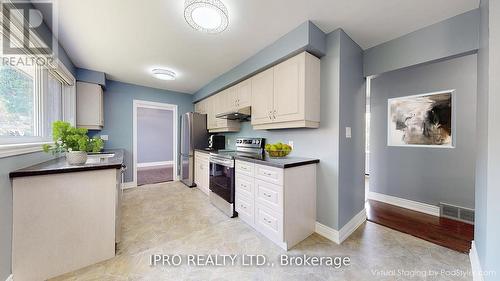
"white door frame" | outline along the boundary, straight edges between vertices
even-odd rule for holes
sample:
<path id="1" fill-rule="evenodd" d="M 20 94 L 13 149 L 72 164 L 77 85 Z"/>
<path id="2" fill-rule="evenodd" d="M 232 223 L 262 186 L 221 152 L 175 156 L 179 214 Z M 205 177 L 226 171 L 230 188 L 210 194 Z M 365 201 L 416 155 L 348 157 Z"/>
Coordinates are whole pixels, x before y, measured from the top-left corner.
<path id="1" fill-rule="evenodd" d="M 178 180 L 177 168 L 178 164 L 178 116 L 177 112 L 179 106 L 171 104 L 139 100 L 134 99 L 133 102 L 133 186 L 137 186 L 137 166 L 138 168 L 137 159 L 137 114 L 138 108 L 149 108 L 154 109 L 169 110 L 173 111 L 173 119 L 172 117 L 173 125 L 173 180 L 176 181 Z"/>

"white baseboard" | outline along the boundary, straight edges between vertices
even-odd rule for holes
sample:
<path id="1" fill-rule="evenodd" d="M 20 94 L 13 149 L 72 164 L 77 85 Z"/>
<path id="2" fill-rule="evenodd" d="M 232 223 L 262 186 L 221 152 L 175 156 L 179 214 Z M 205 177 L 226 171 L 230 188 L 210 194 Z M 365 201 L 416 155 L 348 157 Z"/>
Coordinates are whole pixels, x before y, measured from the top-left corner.
<path id="1" fill-rule="evenodd" d="M 324 237 L 338 244 L 340 244 L 348 238 L 360 225 L 366 221 L 366 210 L 364 209 L 356 215 L 343 227 L 338 231 L 334 229 L 324 225 L 316 221 L 316 227 L 315 232 Z"/>
<path id="2" fill-rule="evenodd" d="M 324 225 L 319 222 L 316 222 L 315 232 L 320 235 L 338 244 L 340 244 L 339 233 L 339 231 Z"/>
<path id="3" fill-rule="evenodd" d="M 340 243 L 341 243 L 347 239 L 359 226 L 365 222 L 367 218 L 366 213 L 366 209 L 364 209 L 361 211 L 356 215 L 345 225 L 340 229 L 339 233 L 339 237 Z"/>
<path id="4" fill-rule="evenodd" d="M 382 202 L 393 205 L 412 210 L 424 213 L 435 216 L 440 216 L 440 208 L 437 206 L 419 202 L 401 198 L 383 194 L 370 191 L 368 194 L 368 199 Z"/>
<path id="5" fill-rule="evenodd" d="M 471 264 L 471 268 L 473 276 L 473 281 L 484 281 L 484 278 L 482 274 L 482 270 L 480 262 L 474 241 L 472 241 L 472 243 L 469 255 L 470 260 Z"/>
<path id="6" fill-rule="evenodd" d="M 158 162 L 151 162 L 141 163 L 137 163 L 137 167 L 139 168 L 146 167 L 163 166 L 169 165 L 173 165 L 175 163 L 172 161 L 162 161 Z"/>
<path id="7" fill-rule="evenodd" d="M 12 274 L 8 276 L 6 280 L 7 281 L 13 281 L 13 275 Z"/>
<path id="8" fill-rule="evenodd" d="M 122 185 L 122 189 L 126 189 L 133 188 L 137 187 L 137 186 L 136 182 L 124 182 Z"/>

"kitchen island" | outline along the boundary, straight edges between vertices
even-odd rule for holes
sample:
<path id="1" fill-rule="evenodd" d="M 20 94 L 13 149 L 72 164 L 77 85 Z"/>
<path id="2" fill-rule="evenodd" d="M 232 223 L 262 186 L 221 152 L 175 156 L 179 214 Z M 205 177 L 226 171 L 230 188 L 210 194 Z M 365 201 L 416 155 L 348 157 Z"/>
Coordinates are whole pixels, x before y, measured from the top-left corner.
<path id="1" fill-rule="evenodd" d="M 109 150 L 102 154 L 90 155 L 86 164 L 78 166 L 68 165 L 64 157 L 58 158 L 22 169 L 10 173 L 13 191 L 12 271 L 15 280 L 43 280 L 53 277 L 114 257 L 115 253 L 115 243 L 119 242 L 121 187 L 121 174 L 123 163 L 123 150 Z"/>

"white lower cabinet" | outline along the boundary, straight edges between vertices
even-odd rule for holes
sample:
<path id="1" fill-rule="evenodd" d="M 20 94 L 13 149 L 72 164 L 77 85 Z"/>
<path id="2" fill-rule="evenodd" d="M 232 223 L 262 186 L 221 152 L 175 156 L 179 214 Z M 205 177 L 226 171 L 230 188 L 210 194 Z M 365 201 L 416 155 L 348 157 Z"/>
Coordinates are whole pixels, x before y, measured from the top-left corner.
<path id="1" fill-rule="evenodd" d="M 195 151 L 194 172 L 194 180 L 198 189 L 208 195 L 209 193 L 209 155 L 206 153 Z"/>
<path id="2" fill-rule="evenodd" d="M 287 250 L 314 233 L 316 220 L 316 164 L 312 164 L 284 169 L 244 161 L 236 160 L 235 171 L 236 177 L 235 198 L 236 210 L 240 219 L 248 224 L 282 248 Z"/>

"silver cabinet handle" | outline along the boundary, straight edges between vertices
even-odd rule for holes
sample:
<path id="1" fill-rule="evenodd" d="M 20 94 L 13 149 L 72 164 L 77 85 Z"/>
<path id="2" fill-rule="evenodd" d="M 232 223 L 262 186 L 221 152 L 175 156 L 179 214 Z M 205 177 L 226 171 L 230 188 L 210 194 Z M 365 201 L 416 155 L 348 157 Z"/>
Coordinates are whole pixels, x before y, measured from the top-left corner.
<path id="1" fill-rule="evenodd" d="M 263 193 L 263 195 L 269 198 L 271 197 L 271 195 L 266 193 Z"/>
<path id="2" fill-rule="evenodd" d="M 276 117 L 276 110 L 274 110 L 273 113 L 273 118 L 275 121 Z"/>
<path id="3" fill-rule="evenodd" d="M 272 174 L 271 173 L 263 172 L 263 174 L 267 176 L 271 176 Z"/>

